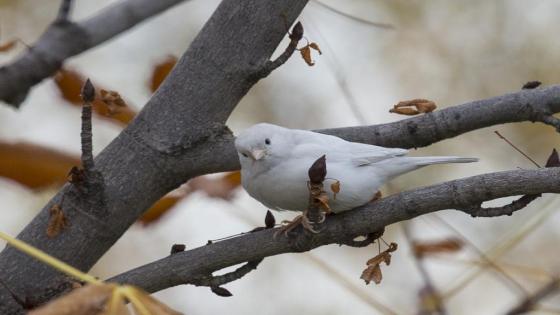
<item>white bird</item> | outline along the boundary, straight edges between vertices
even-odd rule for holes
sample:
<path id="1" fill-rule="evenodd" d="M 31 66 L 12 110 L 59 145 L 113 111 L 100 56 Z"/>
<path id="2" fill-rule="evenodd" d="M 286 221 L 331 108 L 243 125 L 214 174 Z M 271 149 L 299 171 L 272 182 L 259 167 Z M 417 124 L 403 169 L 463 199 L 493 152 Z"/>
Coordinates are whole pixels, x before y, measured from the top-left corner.
<path id="1" fill-rule="evenodd" d="M 479 159 L 450 156 L 422 157 L 407 157 L 408 149 L 389 148 L 346 141 L 336 136 L 326 135 L 304 130 L 290 129 L 267 123 L 260 123 L 241 132 L 234 142 L 240 159 L 242 184 L 246 191 L 253 197 L 269 208 L 276 210 L 304 211 L 308 206 L 309 199 L 308 182 L 308 169 L 321 155 L 326 155 L 327 178 L 324 183 L 326 187 L 336 181 L 340 181 L 340 189 L 335 199 L 331 190 L 325 189 L 329 196 L 329 206 L 334 213 L 346 211 L 365 204 L 372 200 L 383 183 L 397 176 L 431 164 L 450 163 L 465 163 L 474 162 Z"/>

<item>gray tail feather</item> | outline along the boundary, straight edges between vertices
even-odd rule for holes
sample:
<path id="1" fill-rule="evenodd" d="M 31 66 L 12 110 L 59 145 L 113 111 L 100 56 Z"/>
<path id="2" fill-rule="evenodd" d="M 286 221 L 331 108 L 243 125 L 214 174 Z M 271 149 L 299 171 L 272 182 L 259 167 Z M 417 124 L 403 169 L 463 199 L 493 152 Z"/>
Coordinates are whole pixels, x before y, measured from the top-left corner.
<path id="1" fill-rule="evenodd" d="M 434 164 L 457 163 L 467 163 L 476 162 L 480 159 L 476 158 L 471 158 L 451 156 L 429 156 L 425 157 L 406 157 L 414 161 L 415 164 L 419 166 L 424 166 Z"/>

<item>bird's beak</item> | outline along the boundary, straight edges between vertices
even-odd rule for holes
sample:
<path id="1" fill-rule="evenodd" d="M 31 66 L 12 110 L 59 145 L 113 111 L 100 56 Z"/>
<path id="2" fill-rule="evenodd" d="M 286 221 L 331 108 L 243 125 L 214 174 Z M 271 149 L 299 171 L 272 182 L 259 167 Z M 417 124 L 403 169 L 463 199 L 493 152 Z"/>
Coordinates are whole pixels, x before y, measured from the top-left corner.
<path id="1" fill-rule="evenodd" d="M 265 150 L 259 149 L 254 149 L 250 151 L 250 155 L 252 159 L 256 161 L 262 159 L 265 155 Z"/>

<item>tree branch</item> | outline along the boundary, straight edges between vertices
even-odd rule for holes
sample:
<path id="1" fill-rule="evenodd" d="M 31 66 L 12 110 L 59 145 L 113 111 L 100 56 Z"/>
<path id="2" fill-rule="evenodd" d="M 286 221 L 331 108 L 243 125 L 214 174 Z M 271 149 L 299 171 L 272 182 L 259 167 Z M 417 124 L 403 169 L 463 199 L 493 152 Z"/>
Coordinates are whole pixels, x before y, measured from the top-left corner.
<path id="1" fill-rule="evenodd" d="M 557 119 L 551 115 L 560 112 L 560 85 L 555 85 L 550 87 L 524 90 L 481 100 L 473 101 L 439 110 L 429 113 L 390 123 L 375 125 L 316 130 L 317 132 L 339 136 L 345 140 L 389 147 L 410 148 L 424 147 L 439 141 L 455 137 L 464 133 L 483 128 L 502 124 L 527 121 L 534 122 L 543 122 Z M 232 139 L 231 143 L 223 143 L 217 148 L 213 164 L 220 167 L 214 168 L 210 172 L 229 171 L 239 169 L 239 163 Z"/>
<path id="2" fill-rule="evenodd" d="M 273 239 L 273 235 L 277 229 L 259 231 L 176 254 L 113 277 L 109 281 L 137 285 L 151 292 L 155 292 L 173 286 L 189 283 L 201 274 L 207 274 L 226 267 L 241 263 L 284 253 L 307 251 L 320 246 L 339 242 L 343 239 L 349 239 L 377 231 L 392 223 L 410 219 L 428 213 L 446 209 L 466 209 L 469 205 L 503 197 L 525 194 L 560 193 L 560 167 L 534 170 L 518 170 L 485 174 L 420 188 L 393 195 L 347 212 L 329 217 L 322 227 L 321 234 L 299 233 L 292 238 L 280 237 Z"/>
<path id="3" fill-rule="evenodd" d="M 93 212 L 88 210 L 89 198 L 78 203 L 65 198 L 64 213 L 69 224 L 55 239 L 48 238 L 45 232 L 49 221 L 49 208 L 72 188 L 69 184 L 65 185 L 17 237 L 82 270 L 88 270 L 114 243 L 141 214 L 162 196 L 191 178 L 209 172 L 213 165 L 214 148 L 231 143 L 232 135 L 224 123 L 239 101 L 255 83 L 252 75 L 256 65 L 265 64 L 286 34 L 285 23 L 292 24 L 306 4 L 307 0 L 223 0 L 164 82 L 138 115 L 95 159 L 95 168 L 103 175 L 105 186 L 104 207 Z M 20 297 L 37 296 L 42 302 L 62 292 L 68 282 L 66 277 L 8 246 L 0 254 L 0 277 L 9 288 Z M 90 31 L 90 43 L 105 39 L 109 34 L 105 29 L 113 29 L 120 24 L 109 10 L 105 13 L 82 23 Z M 4 288 L 0 287 L 0 313 L 13 314 L 23 313 L 22 309 Z M 157 7 L 167 1 L 149 1 L 139 0 L 132 3 L 151 8 Z M 5 87 L 0 78 L 0 87 Z"/>
<path id="4" fill-rule="evenodd" d="M 54 74 L 66 59 L 79 54 L 108 40 L 140 23 L 149 18 L 162 12 L 185 0 L 123 0 L 102 10 L 101 12 L 86 20 L 78 23 L 71 22 L 68 18 L 72 0 L 63 0 L 56 20 L 50 25 L 42 36 L 29 49 L 24 52 L 13 62 L 0 68 L 0 100 L 18 108 L 25 99 L 30 89 L 36 84 Z"/>

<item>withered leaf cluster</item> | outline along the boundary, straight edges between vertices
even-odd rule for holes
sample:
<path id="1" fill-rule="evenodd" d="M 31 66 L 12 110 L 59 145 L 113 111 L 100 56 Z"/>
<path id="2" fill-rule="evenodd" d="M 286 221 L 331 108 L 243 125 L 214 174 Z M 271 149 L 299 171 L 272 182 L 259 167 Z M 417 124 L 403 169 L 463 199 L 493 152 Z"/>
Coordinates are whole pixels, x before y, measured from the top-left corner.
<path id="1" fill-rule="evenodd" d="M 318 55 L 322 55 L 322 52 L 319 47 L 317 43 L 313 42 L 312 42 L 307 44 L 307 45 L 303 47 L 298 49 L 299 50 L 301 55 L 304 60 L 309 66 L 313 66 L 315 63 L 312 58 L 311 53 L 311 49 L 315 50 L 320 54 Z"/>
<path id="2" fill-rule="evenodd" d="M 428 113 L 434 111 L 437 107 L 435 103 L 431 101 L 424 99 L 412 99 L 414 100 L 402 101 L 397 104 L 393 106 L 394 107 L 388 111 L 394 113 L 405 115 L 416 115 L 422 113 Z"/>
<path id="3" fill-rule="evenodd" d="M 367 267 L 362 273 L 360 278 L 365 281 L 366 285 L 373 281 L 378 285 L 382 280 L 382 274 L 380 266 L 381 263 L 385 262 L 386 265 L 389 266 L 391 262 L 391 253 L 397 250 L 398 245 L 395 243 L 391 243 L 387 249 L 376 256 L 370 259 L 366 263 Z"/>

